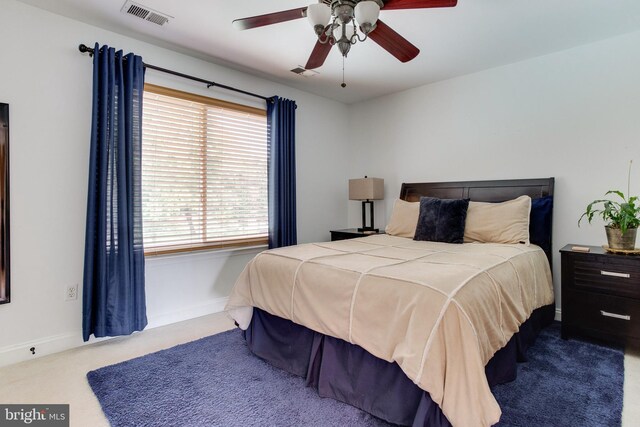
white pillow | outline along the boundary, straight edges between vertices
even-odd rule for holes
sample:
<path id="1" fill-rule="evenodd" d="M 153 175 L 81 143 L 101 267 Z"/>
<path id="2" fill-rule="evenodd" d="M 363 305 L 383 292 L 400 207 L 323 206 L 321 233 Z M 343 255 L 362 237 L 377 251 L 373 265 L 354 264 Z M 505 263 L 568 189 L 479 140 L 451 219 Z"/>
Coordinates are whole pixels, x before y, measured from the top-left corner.
<path id="1" fill-rule="evenodd" d="M 500 203 L 470 202 L 467 212 L 464 235 L 464 242 L 499 243 L 505 243 L 512 244 L 521 243 L 529 245 L 529 228 L 531 204 L 531 198 L 527 196 L 521 196 L 515 199 Z"/>
<path id="2" fill-rule="evenodd" d="M 394 204 L 392 213 L 385 230 L 386 234 L 402 237 L 412 238 L 414 237 L 419 215 L 420 203 L 418 202 L 409 202 L 399 199 L 397 199 Z"/>

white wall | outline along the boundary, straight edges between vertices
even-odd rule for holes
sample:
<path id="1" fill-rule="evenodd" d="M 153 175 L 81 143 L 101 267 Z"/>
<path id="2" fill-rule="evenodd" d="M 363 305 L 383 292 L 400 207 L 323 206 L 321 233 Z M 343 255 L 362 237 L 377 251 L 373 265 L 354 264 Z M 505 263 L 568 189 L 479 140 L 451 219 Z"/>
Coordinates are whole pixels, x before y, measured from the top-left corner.
<path id="1" fill-rule="evenodd" d="M 298 237 L 301 242 L 328 240 L 328 230 L 345 224 L 347 215 L 346 194 L 347 167 L 345 105 L 180 54 L 37 9 L 12 0 L 1 0 L 0 11 L 0 101 L 10 103 L 11 197 L 11 303 L 0 306 L 0 365 L 31 357 L 28 349 L 35 344 L 37 356 L 81 344 L 81 300 L 64 302 L 66 285 L 82 283 L 91 104 L 92 60 L 76 50 L 79 43 L 91 44 L 96 41 L 140 54 L 146 62 L 269 96 L 277 95 L 297 100 Z M 147 259 L 147 302 L 150 325 L 159 325 L 220 310 L 238 274 L 256 250 L 213 252 Z M 263 106 L 262 101 L 225 91 L 205 88 L 184 80 L 148 71 L 146 81 L 251 105 Z"/>
<path id="2" fill-rule="evenodd" d="M 628 161 L 635 160 L 631 193 L 640 194 L 640 48 L 640 31 L 631 34 L 553 54 L 429 85 L 351 106 L 352 136 L 352 176 L 369 175 L 385 179 L 386 200 L 378 204 L 377 218 L 381 227 L 390 213 L 394 199 L 398 197 L 401 182 L 410 182 L 555 177 L 554 242 L 554 269 L 557 299 L 559 302 L 559 248 L 568 243 L 600 245 L 606 242 L 602 224 L 577 226 L 577 222 L 587 203 L 601 196 L 610 188 L 626 190 Z M 348 206 L 351 225 L 359 224 L 360 207 L 355 202 Z"/>

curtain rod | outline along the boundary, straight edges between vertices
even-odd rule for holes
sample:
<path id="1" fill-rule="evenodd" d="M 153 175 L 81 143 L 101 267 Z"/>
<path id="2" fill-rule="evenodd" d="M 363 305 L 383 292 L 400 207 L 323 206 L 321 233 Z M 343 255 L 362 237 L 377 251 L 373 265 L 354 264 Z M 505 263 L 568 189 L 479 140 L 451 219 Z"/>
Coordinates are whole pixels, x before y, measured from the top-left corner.
<path id="1" fill-rule="evenodd" d="M 182 73 L 142 62 L 144 67 L 150 69 L 176 76 L 202 83 L 206 84 L 207 88 L 216 87 L 240 93 L 272 102 L 272 99 L 253 93 L 218 83 Z M 84 44 L 80 44 L 78 47 L 81 53 L 89 53 L 91 57 L 94 53 L 94 49 L 89 47 Z"/>

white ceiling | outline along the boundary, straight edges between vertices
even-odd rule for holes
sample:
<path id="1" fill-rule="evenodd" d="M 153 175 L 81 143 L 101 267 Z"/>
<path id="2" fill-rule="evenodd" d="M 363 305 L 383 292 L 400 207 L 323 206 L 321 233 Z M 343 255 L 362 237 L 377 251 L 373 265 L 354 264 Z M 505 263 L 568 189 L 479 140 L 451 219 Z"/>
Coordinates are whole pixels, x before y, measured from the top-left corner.
<path id="1" fill-rule="evenodd" d="M 417 58 L 407 63 L 401 63 L 370 40 L 354 45 L 345 63 L 346 88 L 341 88 L 342 62 L 339 52 L 334 47 L 316 76 L 306 77 L 296 75 L 288 70 L 305 64 L 315 42 L 314 32 L 305 19 L 242 31 L 235 30 L 230 23 L 235 19 L 305 6 L 315 0 L 139 0 L 143 5 L 175 17 L 171 22 L 162 27 L 120 12 L 125 0 L 20 0 L 26 3 L 120 33 L 174 49 L 346 103 L 351 103 L 457 76 L 558 51 L 640 29 L 640 0 L 460 0 L 455 8 L 380 11 L 380 18 L 421 50 Z M 77 42 L 93 43 L 94 39 Z M 201 76 L 214 80 L 216 76 Z"/>

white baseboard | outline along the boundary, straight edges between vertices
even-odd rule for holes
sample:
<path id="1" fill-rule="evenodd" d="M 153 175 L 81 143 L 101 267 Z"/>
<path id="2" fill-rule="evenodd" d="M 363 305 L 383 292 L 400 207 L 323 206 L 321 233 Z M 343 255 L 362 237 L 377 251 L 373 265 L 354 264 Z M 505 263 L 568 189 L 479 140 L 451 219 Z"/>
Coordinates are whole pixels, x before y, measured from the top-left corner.
<path id="1" fill-rule="evenodd" d="M 9 365 L 37 358 L 51 354 L 56 353 L 80 346 L 84 344 L 80 332 L 76 333 L 69 333 L 50 336 L 35 340 L 16 344 L 0 348 L 0 367 Z M 35 355 L 30 350 L 31 348 L 35 348 Z"/>
<path id="2" fill-rule="evenodd" d="M 0 347 L 0 367 L 9 365 L 37 358 L 93 343 L 110 339 L 111 338 L 102 338 L 98 339 L 92 338 L 86 343 L 82 340 L 81 330 L 69 333 L 54 335 L 30 341 L 4 347 Z M 203 316 L 223 311 L 229 297 L 223 297 L 211 300 L 204 303 L 173 311 L 149 316 L 146 330 Z M 30 350 L 34 346 L 36 354 L 32 354 Z"/>
<path id="3" fill-rule="evenodd" d="M 562 317 L 561 313 L 561 309 L 560 308 L 556 308 L 555 313 L 555 320 L 557 321 L 561 321 Z"/>

